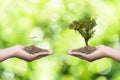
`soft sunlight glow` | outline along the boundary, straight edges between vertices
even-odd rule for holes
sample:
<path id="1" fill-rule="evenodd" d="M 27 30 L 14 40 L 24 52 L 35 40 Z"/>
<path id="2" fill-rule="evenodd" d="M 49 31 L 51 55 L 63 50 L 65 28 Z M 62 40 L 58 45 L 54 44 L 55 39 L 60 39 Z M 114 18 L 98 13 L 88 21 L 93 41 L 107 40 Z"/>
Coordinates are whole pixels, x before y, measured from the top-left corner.
<path id="1" fill-rule="evenodd" d="M 53 72 L 55 71 L 52 71 L 52 67 L 53 67 L 50 61 L 46 58 L 45 57 L 42 61 L 38 62 L 37 63 L 38 67 L 39 65 L 39 69 L 42 74 L 39 75 L 39 80 L 53 80 Z"/>
<path id="2" fill-rule="evenodd" d="M 100 76 L 98 77 L 96 77 L 98 78 L 94 80 L 109 80 L 104 76 Z"/>
<path id="3" fill-rule="evenodd" d="M 14 77 L 14 73 L 12 72 L 4 71 L 2 74 L 2 80 L 12 80 Z"/>
<path id="4" fill-rule="evenodd" d="M 98 65 L 97 66 L 97 71 L 98 73 L 103 75 L 107 74 L 111 71 L 112 65 L 110 61 L 108 60 L 103 60 L 105 61 L 100 61 Z"/>
<path id="5" fill-rule="evenodd" d="M 44 40 L 44 41 L 41 42 L 37 44 L 38 47 L 46 49 L 50 49 L 50 45 L 49 42 Z"/>
<path id="6" fill-rule="evenodd" d="M 34 30 L 30 33 L 30 38 L 37 37 L 33 39 L 35 40 L 33 41 L 42 41 L 43 39 L 43 35 L 44 37 L 42 30 L 37 28 L 36 29 L 32 29 Z"/>
<path id="7" fill-rule="evenodd" d="M 55 9 L 59 9 L 61 6 L 60 2 L 61 4 L 60 0 L 50 0 L 50 1 L 47 6 L 50 8 L 52 8 L 54 10 Z"/>
<path id="8" fill-rule="evenodd" d="M 40 0 L 29 0 L 33 3 L 36 3 Z"/>

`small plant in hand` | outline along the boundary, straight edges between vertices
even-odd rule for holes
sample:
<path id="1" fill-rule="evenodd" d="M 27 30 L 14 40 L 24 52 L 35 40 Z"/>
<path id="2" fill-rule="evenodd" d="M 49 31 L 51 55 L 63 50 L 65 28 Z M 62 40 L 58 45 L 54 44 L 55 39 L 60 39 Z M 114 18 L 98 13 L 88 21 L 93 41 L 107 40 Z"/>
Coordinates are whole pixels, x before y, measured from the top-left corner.
<path id="1" fill-rule="evenodd" d="M 29 46 L 24 48 L 25 51 L 31 54 L 34 54 L 42 52 L 48 52 L 48 50 L 37 47 L 34 46 L 34 44 L 35 40 L 34 42 L 35 38 L 38 38 L 35 36 L 30 39 L 32 39 L 33 45 Z"/>
<path id="2" fill-rule="evenodd" d="M 81 48 L 72 50 L 72 52 L 79 52 L 87 54 L 89 54 L 95 51 L 96 49 L 97 48 L 88 45 L 88 40 L 89 42 L 90 38 L 92 38 L 95 31 L 95 30 L 92 29 L 96 26 L 96 22 L 95 19 L 91 19 L 90 17 L 85 17 L 81 19 L 77 21 L 78 20 L 73 21 L 69 26 L 70 29 L 74 29 L 74 30 L 79 32 L 82 36 L 84 39 L 86 46 Z"/>

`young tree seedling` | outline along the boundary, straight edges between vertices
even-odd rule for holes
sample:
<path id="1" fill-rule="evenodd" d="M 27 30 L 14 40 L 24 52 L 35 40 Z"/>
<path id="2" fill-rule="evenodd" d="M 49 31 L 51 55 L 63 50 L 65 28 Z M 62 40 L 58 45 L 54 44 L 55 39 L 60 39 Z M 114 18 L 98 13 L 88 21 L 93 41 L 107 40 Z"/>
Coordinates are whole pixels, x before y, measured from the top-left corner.
<path id="1" fill-rule="evenodd" d="M 79 32 L 84 39 L 85 41 L 86 47 L 84 47 L 88 50 L 89 45 L 88 42 L 90 38 L 92 38 L 95 31 L 95 30 L 92 29 L 96 26 L 96 22 L 95 19 L 93 19 L 89 17 L 85 17 L 83 18 L 82 19 L 73 21 L 69 26 L 70 29 L 74 29 L 74 30 Z M 93 48 L 93 47 L 92 46 L 92 48 Z"/>
<path id="2" fill-rule="evenodd" d="M 32 44 L 35 45 L 35 38 L 37 38 L 37 36 L 33 36 L 32 38 L 31 36 L 32 42 Z"/>
<path id="3" fill-rule="evenodd" d="M 31 54 L 34 54 L 42 52 L 48 52 L 48 50 L 37 47 L 35 47 L 35 40 L 37 37 L 38 36 L 35 36 L 31 37 L 33 44 L 30 46 L 24 48 L 25 51 Z"/>

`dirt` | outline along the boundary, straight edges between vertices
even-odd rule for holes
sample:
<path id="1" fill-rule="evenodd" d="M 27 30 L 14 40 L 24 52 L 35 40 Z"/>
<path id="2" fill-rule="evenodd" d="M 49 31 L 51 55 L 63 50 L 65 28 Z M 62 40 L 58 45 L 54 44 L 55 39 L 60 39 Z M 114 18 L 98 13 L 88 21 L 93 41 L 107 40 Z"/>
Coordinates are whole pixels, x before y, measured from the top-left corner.
<path id="1" fill-rule="evenodd" d="M 79 52 L 87 54 L 93 53 L 96 49 L 97 50 L 95 47 L 87 46 L 85 47 L 84 47 L 77 49 L 72 50 L 72 52 Z"/>
<path id="2" fill-rule="evenodd" d="M 37 47 L 36 47 L 33 45 L 26 47 L 23 49 L 30 54 L 35 54 L 41 52 L 48 52 L 48 50 Z"/>

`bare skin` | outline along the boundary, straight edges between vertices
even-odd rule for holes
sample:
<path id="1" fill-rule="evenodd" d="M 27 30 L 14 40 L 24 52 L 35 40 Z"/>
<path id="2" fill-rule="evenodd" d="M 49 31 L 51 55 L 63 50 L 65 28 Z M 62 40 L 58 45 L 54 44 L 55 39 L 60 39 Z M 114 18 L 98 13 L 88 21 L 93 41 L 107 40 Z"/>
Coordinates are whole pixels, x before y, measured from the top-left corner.
<path id="1" fill-rule="evenodd" d="M 52 54 L 54 52 L 52 50 L 48 50 L 48 52 L 41 52 L 33 55 L 28 53 L 22 49 L 25 47 L 21 45 L 17 45 L 9 48 L 1 49 L 0 50 L 0 62 L 1 62 L 9 58 L 16 57 L 20 59 L 22 59 L 26 61 L 30 62 L 37 59 L 47 56 Z"/>
<path id="2" fill-rule="evenodd" d="M 79 52 L 72 52 L 72 50 L 68 50 L 67 53 L 68 54 L 79 58 L 82 59 L 86 60 L 90 62 L 97 60 L 101 58 L 102 58 L 106 57 L 111 58 L 115 60 L 120 62 L 120 49 L 116 49 L 112 48 L 102 45 L 95 47 L 98 49 L 92 53 L 87 55 L 85 54 L 83 54 Z"/>

